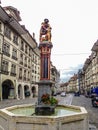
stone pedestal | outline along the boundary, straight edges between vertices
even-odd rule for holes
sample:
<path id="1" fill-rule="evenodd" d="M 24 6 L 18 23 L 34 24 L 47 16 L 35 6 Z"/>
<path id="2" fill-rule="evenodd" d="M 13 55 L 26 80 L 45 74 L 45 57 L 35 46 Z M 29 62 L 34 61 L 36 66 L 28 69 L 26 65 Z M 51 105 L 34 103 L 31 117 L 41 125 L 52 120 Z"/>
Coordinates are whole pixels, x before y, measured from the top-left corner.
<path id="1" fill-rule="evenodd" d="M 52 82 L 49 80 L 40 80 L 42 81 L 38 82 L 38 105 L 42 104 L 41 101 L 41 99 L 42 95 L 47 93 L 47 94 L 51 95 L 51 90 Z"/>
<path id="2" fill-rule="evenodd" d="M 47 105 L 48 104 L 43 104 L 42 100 L 41 102 L 41 97 L 45 94 L 49 94 L 51 97 L 51 90 L 52 82 L 49 80 L 42 80 L 37 84 L 39 85 L 38 88 L 38 103 L 35 107 L 35 114 L 38 115 L 50 115 L 55 113 L 55 106 Z"/>
<path id="3" fill-rule="evenodd" d="M 35 107 L 35 114 L 38 115 L 44 115 L 42 116 L 47 115 L 51 115 L 55 113 L 55 106 L 45 105 L 38 105 L 36 106 Z"/>

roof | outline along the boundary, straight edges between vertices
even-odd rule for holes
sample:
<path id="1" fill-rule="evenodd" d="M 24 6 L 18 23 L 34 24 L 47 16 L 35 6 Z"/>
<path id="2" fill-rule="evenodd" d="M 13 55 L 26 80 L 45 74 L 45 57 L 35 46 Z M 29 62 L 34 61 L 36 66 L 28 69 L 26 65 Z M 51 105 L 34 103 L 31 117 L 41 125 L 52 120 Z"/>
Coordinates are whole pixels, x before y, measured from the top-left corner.
<path id="1" fill-rule="evenodd" d="M 11 6 L 2 7 L 4 8 L 4 9 L 9 15 L 14 17 L 17 21 L 21 21 L 20 12 L 15 8 Z"/>
<path id="2" fill-rule="evenodd" d="M 94 44 L 91 50 L 94 51 L 98 51 L 98 39 Z"/>
<path id="3" fill-rule="evenodd" d="M 22 34 L 26 33 L 26 32 L 21 26 L 17 20 L 13 17 L 9 16 L 4 9 L 0 6 L 0 18 L 4 23 L 8 24 L 21 35 Z"/>

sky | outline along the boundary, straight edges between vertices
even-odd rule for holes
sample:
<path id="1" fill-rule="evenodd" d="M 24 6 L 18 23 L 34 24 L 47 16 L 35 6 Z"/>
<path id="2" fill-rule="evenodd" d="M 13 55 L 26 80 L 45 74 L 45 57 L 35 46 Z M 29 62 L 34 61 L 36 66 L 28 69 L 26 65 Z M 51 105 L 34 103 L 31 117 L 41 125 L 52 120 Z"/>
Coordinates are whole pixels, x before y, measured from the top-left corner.
<path id="1" fill-rule="evenodd" d="M 82 68 L 86 59 L 87 58 L 88 58 L 91 53 L 91 49 L 95 42 L 97 41 L 98 37 L 98 0 L 27 0 L 1 0 L 1 6 L 12 6 L 16 8 L 20 11 L 20 15 L 22 19 L 23 20 L 19 23 L 26 26 L 26 28 L 30 33 L 32 35 L 34 31 L 36 40 L 39 45 L 39 32 L 41 25 L 45 18 L 49 18 L 49 22 L 52 28 L 52 39 L 51 39 L 53 46 L 51 56 L 51 60 L 53 64 L 60 72 L 61 77 L 61 81 L 64 82 L 68 81 L 70 77 L 80 69 Z"/>

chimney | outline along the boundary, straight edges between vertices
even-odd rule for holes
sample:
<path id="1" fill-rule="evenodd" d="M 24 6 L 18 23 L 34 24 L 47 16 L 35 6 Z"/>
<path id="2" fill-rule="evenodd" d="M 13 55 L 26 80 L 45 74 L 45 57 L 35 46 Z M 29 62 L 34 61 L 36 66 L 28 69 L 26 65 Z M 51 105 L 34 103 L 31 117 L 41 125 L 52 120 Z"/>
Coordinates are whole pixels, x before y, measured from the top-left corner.
<path id="1" fill-rule="evenodd" d="M 33 31 L 33 37 L 35 40 L 35 33 Z"/>

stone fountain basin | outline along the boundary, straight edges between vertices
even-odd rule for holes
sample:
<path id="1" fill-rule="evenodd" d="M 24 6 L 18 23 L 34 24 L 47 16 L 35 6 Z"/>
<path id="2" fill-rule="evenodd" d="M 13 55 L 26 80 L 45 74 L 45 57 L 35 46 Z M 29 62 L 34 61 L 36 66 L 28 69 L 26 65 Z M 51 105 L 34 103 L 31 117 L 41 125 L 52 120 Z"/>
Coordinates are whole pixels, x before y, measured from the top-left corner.
<path id="1" fill-rule="evenodd" d="M 2 109 L 0 109 L 0 130 L 66 130 L 89 130 L 88 114 L 85 108 L 84 107 L 80 107 L 71 105 L 58 105 L 57 108 L 61 108 L 65 110 L 71 111 L 72 112 L 62 113 L 60 110 L 59 114 L 55 114 L 50 116 L 43 116 L 35 115 L 34 112 L 35 105 L 30 104 L 26 104 L 24 105 L 17 105 L 9 107 Z M 28 112 L 28 110 L 21 113 L 21 109 L 27 109 L 32 107 L 33 108 L 31 113 L 27 114 Z M 17 114 L 17 110 L 19 110 L 18 112 Z"/>

